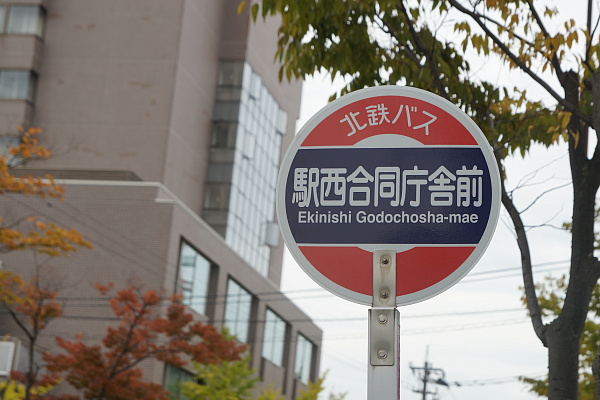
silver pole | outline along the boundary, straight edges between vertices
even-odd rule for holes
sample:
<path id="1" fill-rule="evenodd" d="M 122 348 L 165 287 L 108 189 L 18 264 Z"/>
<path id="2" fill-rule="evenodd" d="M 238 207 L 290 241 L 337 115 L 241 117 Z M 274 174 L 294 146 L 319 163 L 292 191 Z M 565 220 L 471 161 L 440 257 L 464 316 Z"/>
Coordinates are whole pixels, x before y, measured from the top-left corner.
<path id="1" fill-rule="evenodd" d="M 369 311 L 369 354 L 368 377 L 367 400 L 400 400 L 400 372 L 399 341 L 400 318 L 396 305 L 396 255 L 394 251 L 378 250 L 373 253 L 373 306 Z"/>

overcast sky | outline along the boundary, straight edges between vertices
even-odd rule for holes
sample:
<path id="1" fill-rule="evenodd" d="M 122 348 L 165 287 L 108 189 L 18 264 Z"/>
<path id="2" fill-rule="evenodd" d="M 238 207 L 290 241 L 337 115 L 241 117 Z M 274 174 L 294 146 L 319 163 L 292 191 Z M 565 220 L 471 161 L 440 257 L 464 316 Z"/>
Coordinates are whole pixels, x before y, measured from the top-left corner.
<path id="1" fill-rule="evenodd" d="M 422 390 L 418 373 L 413 373 L 410 367 L 423 367 L 427 355 L 430 366 L 442 370 L 450 387 L 430 385 L 429 390 L 438 391 L 438 399 L 477 400 L 529 400 L 539 398 L 528 392 L 517 376 L 541 377 L 547 368 L 547 352 L 536 337 L 520 300 L 522 296 L 519 255 L 511 224 L 503 209 L 491 244 L 481 260 L 463 280 L 438 296 L 420 303 L 400 308 L 401 322 L 401 399 L 406 400 L 420 400 L 423 396 L 413 390 Z M 322 289 L 303 272 L 288 253 L 285 257 L 282 288 L 325 332 L 321 360 L 321 372 L 329 371 L 326 381 L 326 392 L 348 392 L 346 400 L 365 400 L 367 385 L 367 307 L 343 300 Z M 556 187 L 569 182 L 568 162 L 564 148 L 536 149 L 524 160 L 518 158 L 510 161 L 509 188 L 515 188 L 525 176 L 527 185 L 515 193 L 517 205 L 522 209 L 544 188 Z M 567 272 L 570 244 L 568 235 L 558 229 L 547 226 L 531 229 L 530 234 L 536 279 L 540 280 L 549 273 L 558 276 Z M 549 193 L 524 214 L 526 224 L 559 226 L 570 218 L 571 190 L 568 186 Z M 299 129 L 314 113 L 327 104 L 327 99 L 334 89 L 327 77 L 319 76 L 305 82 Z"/>

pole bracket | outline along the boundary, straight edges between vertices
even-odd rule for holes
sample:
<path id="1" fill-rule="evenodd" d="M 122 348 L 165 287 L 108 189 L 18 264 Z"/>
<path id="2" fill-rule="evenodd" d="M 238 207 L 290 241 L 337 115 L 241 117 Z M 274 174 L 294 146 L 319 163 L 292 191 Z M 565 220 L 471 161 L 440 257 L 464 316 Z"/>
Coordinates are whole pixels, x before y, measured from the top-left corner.
<path id="1" fill-rule="evenodd" d="M 369 309 L 369 344 L 370 364 L 373 366 L 394 366 L 396 358 L 396 329 L 398 322 L 396 318 L 396 255 L 395 251 L 381 250 L 377 250 L 373 252 L 373 308 Z"/>

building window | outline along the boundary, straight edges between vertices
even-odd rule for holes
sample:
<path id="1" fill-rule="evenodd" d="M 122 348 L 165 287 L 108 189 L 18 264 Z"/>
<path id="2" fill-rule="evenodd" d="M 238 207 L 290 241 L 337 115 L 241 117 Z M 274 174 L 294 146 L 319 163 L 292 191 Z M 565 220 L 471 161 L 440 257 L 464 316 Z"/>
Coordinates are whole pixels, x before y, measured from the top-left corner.
<path id="1" fill-rule="evenodd" d="M 237 129 L 238 129 L 237 123 L 229 121 L 220 121 L 214 123 L 213 128 L 213 132 L 211 146 L 217 148 L 224 148 L 233 149 L 235 148 L 236 138 Z"/>
<path id="2" fill-rule="evenodd" d="M 36 77 L 32 71 L 26 70 L 7 70 L 0 70 L 0 99 L 15 99 L 33 101 L 33 96 L 35 87 Z"/>
<path id="3" fill-rule="evenodd" d="M 229 328 L 229 333 L 235 336 L 239 342 L 247 343 L 251 310 L 252 300 L 251 294 L 233 280 L 229 278 L 227 289 L 227 293 L 225 315 L 225 327 Z"/>
<path id="4" fill-rule="evenodd" d="M 219 183 L 211 183 L 207 185 L 205 204 L 205 208 L 211 210 L 226 210 L 229 203 L 230 188 L 227 184 Z"/>
<path id="5" fill-rule="evenodd" d="M 4 6 L 0 6 L 0 33 L 16 34 L 35 35 L 42 37 L 43 33 L 45 16 L 45 11 L 42 7 L 33 5 L 8 5 Z"/>
<path id="6" fill-rule="evenodd" d="M 286 327 L 286 322 L 268 308 L 267 310 L 265 320 L 265 327 L 263 337 L 263 344 L 262 357 L 270 361 L 274 364 L 279 366 L 283 366 L 283 358 L 285 341 Z"/>
<path id="7" fill-rule="evenodd" d="M 295 378 L 306 384 L 308 383 L 311 378 L 313 351 L 314 346 L 307 338 L 300 334 L 298 336 L 296 347 L 295 361 L 294 372 Z"/>
<path id="8" fill-rule="evenodd" d="M 193 310 L 201 314 L 206 314 L 206 303 L 211 266 L 211 262 L 187 243 L 183 241 L 181 248 L 179 269 L 180 273 L 180 285 L 184 304 L 188 305 Z"/>
<path id="9" fill-rule="evenodd" d="M 5 6 L 0 6 L 0 33 L 3 33 L 5 30 L 4 26 L 5 26 L 6 15 L 6 11 L 7 7 Z"/>
<path id="10" fill-rule="evenodd" d="M 174 367 L 170 365 L 166 365 L 164 387 L 169 393 L 169 400 L 186 400 L 186 398 L 182 392 L 181 384 L 186 382 L 193 381 L 194 378 L 193 375 L 181 369 Z"/>

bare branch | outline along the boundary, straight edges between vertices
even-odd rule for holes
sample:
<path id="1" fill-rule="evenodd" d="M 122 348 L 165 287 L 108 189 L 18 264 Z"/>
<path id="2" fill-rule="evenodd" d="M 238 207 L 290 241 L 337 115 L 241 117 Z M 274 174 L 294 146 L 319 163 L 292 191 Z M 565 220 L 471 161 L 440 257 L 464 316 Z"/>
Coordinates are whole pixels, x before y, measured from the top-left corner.
<path id="1" fill-rule="evenodd" d="M 12 319 L 18 326 L 28 338 L 32 342 L 34 338 L 33 335 L 22 321 L 14 310 L 6 305 L 7 304 L 2 304 L 4 308 L 10 315 Z"/>
<path id="2" fill-rule="evenodd" d="M 521 178 L 517 184 L 514 189 L 510 190 L 509 193 L 511 194 L 517 190 L 524 187 L 528 187 L 546 183 L 551 180 L 556 179 L 554 175 L 545 180 L 531 184 L 527 184 L 536 177 L 538 173 L 546 168 L 559 161 L 567 156 L 567 154 L 559 157 L 541 166 L 535 170 L 526 174 Z"/>
<path id="3" fill-rule="evenodd" d="M 521 213 L 525 212 L 535 205 L 539 200 L 549 193 L 554 192 L 552 191 L 558 190 L 571 185 L 571 182 L 551 188 L 540 193 L 527 207 L 522 210 L 521 209 Z"/>
<path id="4" fill-rule="evenodd" d="M 543 224 L 533 225 L 524 225 L 527 230 L 528 231 L 532 229 L 541 228 L 550 228 L 561 231 L 565 232 L 565 228 L 557 226 L 552 224 L 546 223 L 541 223 Z M 557 213 L 555 216 L 558 215 Z"/>
<path id="5" fill-rule="evenodd" d="M 501 223 L 507 228 L 514 238 L 516 241 L 517 237 L 517 236 L 515 232 L 514 231 L 514 227 L 510 225 L 508 221 L 507 222 L 504 218 L 500 218 Z"/>

